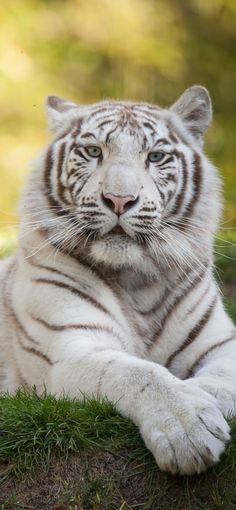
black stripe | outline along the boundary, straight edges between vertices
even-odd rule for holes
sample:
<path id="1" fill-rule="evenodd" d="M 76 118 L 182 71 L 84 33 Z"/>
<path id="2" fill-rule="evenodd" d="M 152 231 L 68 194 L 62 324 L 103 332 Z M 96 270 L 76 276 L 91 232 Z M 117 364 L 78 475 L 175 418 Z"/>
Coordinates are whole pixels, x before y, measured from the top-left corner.
<path id="1" fill-rule="evenodd" d="M 40 264 L 33 262 L 32 257 L 28 258 L 28 256 L 25 260 L 31 265 L 37 268 L 49 271 L 55 273 L 59 275 L 67 278 L 74 282 L 75 282 L 75 279 L 71 277 L 65 273 L 61 271 L 50 266 L 45 266 L 47 265 Z M 77 282 L 78 284 L 80 283 L 78 282 Z"/>
<path id="2" fill-rule="evenodd" d="M 149 121 L 145 121 L 144 123 L 143 121 L 143 126 L 147 127 L 149 130 L 150 128 L 150 130 L 155 132 L 156 126 L 156 124 L 153 124 Z"/>
<path id="3" fill-rule="evenodd" d="M 7 287 L 7 285 L 10 275 L 15 267 L 16 261 L 14 260 L 8 270 L 6 274 L 6 280 L 3 280 L 3 294 L 5 298 L 4 303 L 6 305 L 8 313 L 12 320 L 19 329 L 26 337 L 31 343 L 38 344 L 39 342 L 30 337 L 24 328 L 15 312 L 10 299 L 9 293 Z"/>
<path id="4" fill-rule="evenodd" d="M 82 127 L 84 122 L 84 118 L 80 117 L 73 121 L 72 125 L 73 127 L 72 136 L 74 139 L 79 135 L 80 135 Z"/>
<path id="5" fill-rule="evenodd" d="M 140 212 L 144 211 L 151 212 L 158 210 L 157 209 L 155 205 L 153 208 L 150 208 L 145 206 L 141 208 L 140 211 Z"/>
<path id="6" fill-rule="evenodd" d="M 176 183 L 177 179 L 176 175 L 169 173 L 168 173 L 166 177 L 168 180 L 169 181 L 171 181 Z"/>
<path id="7" fill-rule="evenodd" d="M 32 256 L 31 258 L 27 258 L 26 261 L 31 265 L 39 269 L 42 269 L 53 273 L 66 278 L 72 282 L 77 284 L 83 288 L 87 290 L 89 290 L 94 291 L 93 286 L 87 283 L 83 285 L 80 281 L 73 276 L 73 277 L 57 269 L 41 264 L 36 263 L 32 261 Z M 88 264 L 86 266 L 84 262 L 79 262 L 77 258 L 72 256 L 73 255 L 68 255 L 75 260 L 79 266 L 86 267 L 86 269 L 89 269 L 94 272 L 94 270 L 92 270 Z M 96 274 L 96 277 L 100 279 L 100 275 Z"/>
<path id="8" fill-rule="evenodd" d="M 216 344 L 215 344 L 206 350 L 194 363 L 188 371 L 187 375 L 185 379 L 189 378 L 193 376 L 195 371 L 203 360 L 209 353 L 218 348 L 233 340 L 235 340 L 236 342 L 236 330 L 230 337 Z"/>
<path id="9" fill-rule="evenodd" d="M 152 314 L 158 311 L 159 309 L 163 304 L 167 298 L 171 291 L 168 289 L 166 289 L 164 293 L 161 297 L 161 298 L 156 301 L 152 304 L 152 307 L 147 310 L 143 311 L 139 311 L 140 314 L 144 316 Z M 156 331 L 155 333 L 155 337 L 156 337 L 158 333 Z M 160 328 L 161 330 L 161 327 Z"/>
<path id="10" fill-rule="evenodd" d="M 88 138 L 93 137 L 96 141 L 96 136 L 92 133 L 91 132 L 87 132 L 83 134 L 82 133 L 81 138 Z"/>
<path id="11" fill-rule="evenodd" d="M 92 305 L 94 306 L 105 313 L 111 316 L 111 314 L 107 308 L 105 307 L 100 303 L 92 297 L 87 294 L 83 291 L 79 290 L 71 285 L 65 284 L 65 283 L 54 280 L 43 278 L 36 278 L 32 280 L 36 283 L 45 283 L 45 284 L 61 288 L 67 291 L 88 302 Z"/>
<path id="12" fill-rule="evenodd" d="M 19 336 L 18 335 L 17 339 L 19 343 L 21 348 L 27 352 L 35 355 L 39 357 L 45 361 L 50 365 L 52 366 L 54 364 L 46 355 L 32 347 L 30 348 L 24 345 Z"/>
<path id="13" fill-rule="evenodd" d="M 170 141 L 169 141 L 165 138 L 161 138 L 159 139 L 155 142 L 154 147 L 159 144 L 168 145 L 170 145 Z"/>
<path id="14" fill-rule="evenodd" d="M 86 157 L 84 153 L 80 150 L 83 147 L 78 148 L 77 146 L 74 150 L 74 153 L 82 158 L 87 162 L 91 161 L 90 160 L 90 159 Z"/>
<path id="15" fill-rule="evenodd" d="M 74 195 L 74 199 L 75 197 L 76 199 L 81 192 L 85 186 L 87 182 L 88 178 L 88 173 L 86 169 L 84 173 L 84 174 L 79 176 L 78 180 L 76 182 L 75 181 L 71 187 L 72 190 Z"/>
<path id="16" fill-rule="evenodd" d="M 156 218 L 156 215 L 152 216 L 154 215 L 144 215 L 140 214 L 138 215 L 132 215 L 131 219 L 134 220 L 132 219 L 136 219 L 140 220 L 138 219 L 147 220 L 145 219 L 149 220 L 152 220 Z"/>
<path id="17" fill-rule="evenodd" d="M 48 192 L 50 193 L 51 191 L 51 172 L 53 164 L 52 150 L 52 146 L 50 146 L 47 152 L 46 158 L 45 161 L 44 181 Z"/>
<path id="18" fill-rule="evenodd" d="M 138 111 L 138 115 L 135 111 L 135 116 L 139 121 L 139 123 L 145 123 L 143 122 L 153 123 L 153 131 L 156 132 L 157 127 L 157 123 L 158 119 L 156 117 L 152 118 L 150 115 L 150 112 L 146 112 L 146 114 L 145 115 L 142 111 L 141 115 Z M 140 129 L 142 129 L 142 124 L 140 124 Z"/>
<path id="19" fill-rule="evenodd" d="M 154 114 L 158 115 L 161 109 L 161 108 L 157 106 L 153 106 L 147 103 L 139 104 L 138 103 L 133 105 L 132 105 L 134 110 L 138 111 L 138 113 L 143 113 L 149 116 L 151 111 L 152 114 L 156 113 Z"/>
<path id="20" fill-rule="evenodd" d="M 158 163 L 157 162 L 157 166 L 161 168 L 161 169 L 165 169 L 168 164 L 173 161 L 173 157 L 171 154 L 168 158 L 167 156 L 163 161 L 163 164 L 162 162 Z"/>
<path id="21" fill-rule="evenodd" d="M 171 139 L 172 139 L 174 143 L 178 143 L 180 141 L 185 145 L 192 148 L 191 145 L 191 144 L 187 138 L 186 138 L 184 133 L 178 127 L 178 126 L 172 124 L 172 123 L 169 119 L 168 123 L 169 135 Z"/>
<path id="22" fill-rule="evenodd" d="M 168 308 L 164 317 L 162 318 L 161 323 L 153 336 L 152 343 L 152 344 L 157 342 L 158 338 L 162 331 L 167 321 L 172 313 L 177 307 L 181 302 L 184 298 L 185 299 L 191 290 L 193 290 L 196 286 L 202 279 L 208 268 L 209 267 L 204 267 L 201 271 L 201 272 L 196 274 L 193 280 L 189 282 L 188 280 L 188 283 L 184 288 L 181 294 L 176 296 L 173 302 L 172 303 Z M 161 303 L 159 301 L 150 309 L 149 313 L 152 313 L 158 309 Z M 167 293 L 165 296 L 164 294 L 165 300 L 168 296 L 168 294 Z M 174 291 L 169 290 L 169 294 Z"/>
<path id="23" fill-rule="evenodd" d="M 58 216 L 65 216 L 65 212 L 66 211 L 62 210 L 61 205 L 52 195 L 51 174 L 53 166 L 53 159 L 52 155 L 53 149 L 53 145 L 51 145 L 48 150 L 47 153 L 45 161 L 44 179 L 45 189 L 45 193 L 48 203 L 49 207 L 53 207 L 53 212 Z"/>
<path id="24" fill-rule="evenodd" d="M 99 207 L 97 203 L 95 202 L 82 202 L 80 205 L 80 207 L 97 208 Z"/>
<path id="25" fill-rule="evenodd" d="M 97 387 L 97 394 L 99 397 L 101 390 L 102 382 L 104 377 L 105 377 L 107 371 L 110 366 L 115 363 L 116 360 L 114 359 L 112 359 L 108 361 L 103 368 L 99 378 L 98 380 Z"/>
<path id="26" fill-rule="evenodd" d="M 187 165 L 185 157 L 183 153 L 175 150 L 174 152 L 173 150 L 173 155 L 177 156 L 182 162 L 182 173 L 183 171 L 182 178 L 182 185 L 181 189 L 176 198 L 175 204 L 173 209 L 171 212 L 172 215 L 176 215 L 180 210 L 184 200 L 187 184 L 188 175 L 187 170 Z"/>
<path id="27" fill-rule="evenodd" d="M 110 123 L 114 122 L 114 121 L 113 117 L 112 119 L 104 120 L 98 124 L 97 124 L 96 128 L 100 128 L 105 126 L 106 125 L 110 124 Z"/>
<path id="28" fill-rule="evenodd" d="M 80 254 L 79 258 L 75 255 L 65 250 L 64 253 L 71 258 L 76 261 L 76 263 L 90 271 L 96 278 L 102 282 L 102 284 L 106 286 L 114 296 L 114 289 L 111 284 L 109 280 L 104 278 L 104 275 L 100 274 L 100 272 L 95 267 L 90 264 L 88 259 L 84 259 Z M 75 283 L 75 281 L 79 285 L 84 286 L 80 282 L 73 277 L 73 278 L 65 273 L 57 269 L 44 265 L 33 262 L 32 257 L 26 259 L 28 263 L 36 267 L 47 270 L 69 279 Z M 121 327 L 122 326 L 117 319 L 113 317 L 116 323 Z M 93 290 L 92 286 L 86 283 L 85 286 Z M 109 316 L 112 316 L 111 312 Z"/>
<path id="29" fill-rule="evenodd" d="M 112 134 L 117 130 L 117 126 L 115 127 L 113 128 L 115 129 L 113 129 L 106 134 L 105 143 L 106 144 L 108 143 Z"/>
<path id="30" fill-rule="evenodd" d="M 195 205 L 199 197 L 201 190 L 202 178 L 201 157 L 198 153 L 194 153 L 193 162 L 194 171 L 192 179 L 192 183 L 193 187 L 192 197 L 190 201 L 186 207 L 186 212 L 183 217 L 188 217 L 192 215 Z"/>
<path id="31" fill-rule="evenodd" d="M 15 266 L 16 261 L 14 260 L 6 274 L 7 278 L 3 283 L 3 294 L 5 297 L 4 303 L 6 310 L 7 314 L 12 321 L 15 326 L 20 332 L 22 334 L 26 337 L 29 342 L 38 345 L 39 343 L 34 339 L 30 336 L 21 323 L 12 305 L 7 287 L 7 284 L 9 284 L 9 278 Z M 26 351 L 39 357 L 48 363 L 48 364 L 53 365 L 52 361 L 44 354 L 40 351 L 34 347 L 29 347 L 25 346 L 17 334 L 17 339 L 22 349 Z"/>
<path id="32" fill-rule="evenodd" d="M 65 198 L 64 193 L 66 188 L 65 187 L 62 183 L 61 180 L 62 171 L 65 158 L 66 142 L 63 142 L 60 147 L 59 152 L 57 166 L 57 190 L 58 196 L 62 201 L 68 205 L 70 205 L 70 202 Z"/>
<path id="33" fill-rule="evenodd" d="M 92 217 L 102 217 L 107 216 L 106 214 L 96 210 L 97 211 L 90 211 L 92 210 L 87 211 L 85 210 L 83 215 L 83 219 L 87 220 L 85 219 Z"/>
<path id="34" fill-rule="evenodd" d="M 174 133 L 173 132 L 169 125 L 168 126 L 169 136 L 171 141 L 173 142 L 171 143 L 176 143 L 174 144 L 178 143 L 178 139 Z"/>
<path id="35" fill-rule="evenodd" d="M 157 188 L 163 203 L 164 205 L 165 203 L 165 197 L 166 199 L 165 195 L 160 188 L 161 187 L 159 187 L 156 185 Z"/>
<path id="36" fill-rule="evenodd" d="M 192 314 L 196 309 L 201 302 L 203 302 L 203 300 L 208 292 L 211 286 L 212 282 L 213 281 L 210 281 L 206 288 L 197 300 L 193 305 L 190 310 L 186 313 L 185 318 Z"/>
<path id="37" fill-rule="evenodd" d="M 31 317 L 33 320 L 38 322 L 44 326 L 48 329 L 53 331 L 60 332 L 71 330 L 76 330 L 93 331 L 104 332 L 110 334 L 118 340 L 121 341 L 121 340 L 120 336 L 113 331 L 113 329 L 108 327 L 94 324 L 67 324 L 61 325 L 49 323 L 41 318 L 32 316 Z"/>
<path id="38" fill-rule="evenodd" d="M 100 113 L 108 112 L 110 108 L 109 109 L 109 105 L 106 106 L 98 108 L 94 111 L 89 114 L 88 121 Z"/>
<path id="39" fill-rule="evenodd" d="M 181 345 L 175 352 L 170 355 L 165 365 L 168 369 L 169 368 L 175 357 L 178 355 L 194 341 L 199 335 L 207 323 L 213 311 L 215 305 L 217 301 L 218 296 L 215 296 L 212 302 L 205 312 L 201 319 L 194 327 L 190 332 L 187 337 Z"/>
<path id="40" fill-rule="evenodd" d="M 54 143 L 59 141 L 66 137 L 67 136 L 71 133 L 72 128 L 70 128 L 62 134 L 58 136 L 58 137 L 54 139 Z"/>
<path id="41" fill-rule="evenodd" d="M 140 230 L 137 231 L 145 235 L 146 234 L 146 230 L 142 228 L 144 227 L 152 225 L 152 221 L 150 218 L 150 221 L 145 220 L 147 221 L 144 224 L 143 222 L 137 223 L 132 223 L 131 226 Z"/>

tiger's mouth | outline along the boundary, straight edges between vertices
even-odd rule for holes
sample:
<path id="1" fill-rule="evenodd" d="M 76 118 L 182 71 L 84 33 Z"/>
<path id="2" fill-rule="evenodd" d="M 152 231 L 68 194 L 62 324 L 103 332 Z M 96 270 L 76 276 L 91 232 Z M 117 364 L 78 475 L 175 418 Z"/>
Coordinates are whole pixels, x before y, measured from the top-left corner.
<path id="1" fill-rule="evenodd" d="M 126 246 L 130 245 L 145 244 L 146 240 L 144 235 L 139 234 L 139 236 L 136 235 L 135 232 L 131 232 L 120 224 L 118 223 L 110 230 L 104 235 L 100 236 L 101 241 L 103 239 L 112 244 L 125 244 Z"/>
<path id="2" fill-rule="evenodd" d="M 123 235 L 127 236 L 128 235 L 122 227 L 121 225 L 117 224 L 109 233 L 109 234 L 114 235 Z"/>

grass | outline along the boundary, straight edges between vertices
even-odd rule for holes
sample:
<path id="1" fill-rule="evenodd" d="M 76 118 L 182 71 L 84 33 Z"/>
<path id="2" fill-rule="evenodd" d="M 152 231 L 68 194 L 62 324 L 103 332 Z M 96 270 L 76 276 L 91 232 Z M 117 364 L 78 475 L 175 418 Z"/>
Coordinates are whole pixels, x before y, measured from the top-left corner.
<path id="1" fill-rule="evenodd" d="M 77 455 L 83 459 L 83 474 L 88 478 L 84 487 L 74 488 L 74 479 L 64 475 L 61 480 L 64 489 L 60 493 L 60 500 L 68 503 L 68 507 L 77 510 L 77 502 L 84 503 L 78 508 L 105 509 L 109 510 L 122 508 L 162 509 L 177 508 L 206 509 L 236 508 L 230 505 L 236 503 L 235 483 L 236 475 L 236 421 L 231 422 L 232 439 L 220 463 L 205 474 L 189 479 L 185 477 L 172 477 L 159 471 L 152 456 L 147 451 L 139 435 L 137 428 L 130 421 L 118 416 L 110 402 L 83 398 L 81 402 L 64 398 L 58 400 L 51 395 L 44 394 L 39 397 L 34 391 L 30 393 L 20 389 L 15 396 L 0 395 L 0 457 L 2 461 L 2 494 L 0 498 L 1 510 L 9 508 L 27 508 L 27 505 L 18 506 L 19 494 L 15 496 L 13 490 L 9 495 L 7 489 L 7 479 L 15 477 L 14 489 L 21 484 L 29 468 L 33 480 L 36 472 L 32 469 L 39 465 L 46 478 L 52 463 L 60 462 L 69 465 L 70 459 Z M 114 487 L 120 484 L 125 495 L 124 486 L 124 478 L 128 484 L 135 480 L 136 489 L 141 485 L 143 493 L 139 496 L 141 505 L 129 506 L 122 493 L 114 499 Z M 89 466 L 95 452 L 97 458 L 101 454 L 96 475 L 89 473 Z M 108 453 L 114 469 L 110 473 L 102 456 Z M 127 491 L 131 502 L 134 495 Z M 91 506 L 84 506 L 89 499 Z M 164 506 L 164 502 L 169 501 L 169 506 Z M 71 484 L 72 494 L 68 489 Z M 159 500 L 159 507 L 155 506 Z M 201 493 L 205 493 L 203 499 Z M 41 508 L 53 508 L 45 506 Z"/>
<path id="2" fill-rule="evenodd" d="M 206 473 L 192 478 L 171 476 L 160 472 L 152 456 L 145 447 L 134 424 L 118 415 L 111 404 L 105 400 L 99 401 L 85 398 L 80 402 L 64 398 L 57 400 L 51 395 L 44 394 L 39 397 L 33 390 L 30 394 L 20 389 L 15 396 L 0 394 L 0 510 L 16 509 L 89 510 L 127 510 L 131 509 L 156 510 L 236 510 L 236 421 L 231 421 L 232 440 L 229 444 L 220 462 Z M 226 306 L 231 316 L 236 320 L 236 234 L 231 232 L 216 243 L 217 259 L 216 258 L 217 275 L 226 295 Z M 0 239 L 0 250 L 3 255 L 10 253 L 14 244 L 14 239 L 4 240 Z"/>
<path id="3" fill-rule="evenodd" d="M 125 446 L 138 449 L 139 441 L 138 433 L 134 425 L 117 414 L 111 403 L 105 400 L 101 401 L 83 398 L 80 402 L 63 398 L 58 400 L 54 396 L 45 394 L 39 397 L 34 390 L 30 393 L 19 389 L 16 395 L 0 394 L 0 458 L 4 461 L 11 459 L 16 475 L 29 468 L 35 460 L 42 460 L 49 459 L 52 451 L 56 448 L 58 453 L 64 456 L 71 452 L 78 452 L 84 449 L 99 448 L 114 450 L 120 449 Z"/>

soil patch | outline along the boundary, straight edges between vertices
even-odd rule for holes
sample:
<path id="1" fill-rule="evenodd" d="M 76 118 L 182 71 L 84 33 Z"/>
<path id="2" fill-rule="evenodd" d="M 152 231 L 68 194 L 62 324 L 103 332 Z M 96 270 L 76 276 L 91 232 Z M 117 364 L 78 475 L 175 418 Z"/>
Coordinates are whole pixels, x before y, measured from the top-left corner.
<path id="1" fill-rule="evenodd" d="M 236 484 L 235 475 L 228 470 L 222 467 L 222 472 L 213 469 L 202 475 L 190 478 L 184 477 L 173 477 L 164 473 L 160 473 L 149 456 L 145 461 L 137 461 L 131 460 L 130 451 L 125 449 L 119 452 L 97 451 L 89 454 L 71 455 L 66 458 L 59 457 L 53 455 L 48 465 L 39 464 L 20 480 L 11 474 L 1 487 L 0 498 L 1 510 L 23 509 L 46 510 L 125 510 L 131 509 L 156 510 L 215 510 L 219 509 L 230 510 L 236 510 Z"/>

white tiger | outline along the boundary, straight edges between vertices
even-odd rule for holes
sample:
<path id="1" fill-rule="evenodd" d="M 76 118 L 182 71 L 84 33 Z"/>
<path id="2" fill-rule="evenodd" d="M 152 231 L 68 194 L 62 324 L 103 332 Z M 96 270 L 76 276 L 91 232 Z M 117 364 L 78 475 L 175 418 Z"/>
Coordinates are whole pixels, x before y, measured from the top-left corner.
<path id="1" fill-rule="evenodd" d="M 161 470 L 184 474 L 199 473 L 218 460 L 229 437 L 229 427 L 224 417 L 236 414 L 236 329 L 225 312 L 213 274 L 212 245 L 221 207 L 220 180 L 214 167 L 202 152 L 202 134 L 211 122 L 211 103 L 207 89 L 195 85 L 187 90 L 170 109 L 162 109 L 151 104 L 117 101 L 105 101 L 89 106 L 79 106 L 52 96 L 47 99 L 49 122 L 57 136 L 39 158 L 28 180 L 22 201 L 19 249 L 16 255 L 1 262 L 0 269 L 1 292 L 0 297 L 0 336 L 1 390 L 13 392 L 21 385 L 36 386 L 39 393 L 45 388 L 58 396 L 64 392 L 72 397 L 80 397 L 81 392 L 91 396 L 107 396 L 121 414 L 133 420 Z"/>

